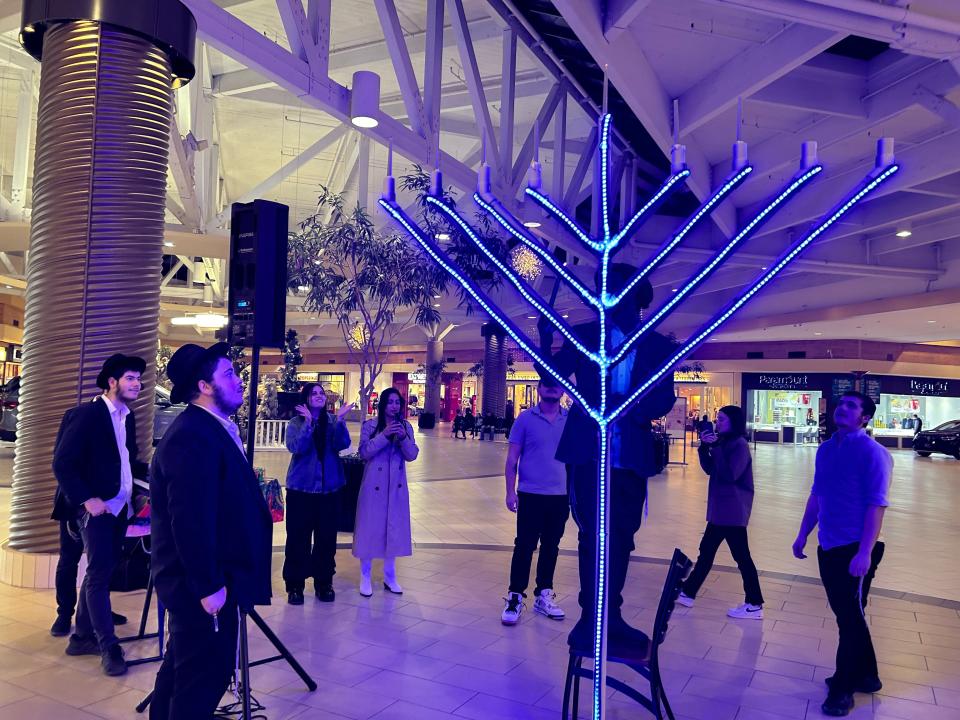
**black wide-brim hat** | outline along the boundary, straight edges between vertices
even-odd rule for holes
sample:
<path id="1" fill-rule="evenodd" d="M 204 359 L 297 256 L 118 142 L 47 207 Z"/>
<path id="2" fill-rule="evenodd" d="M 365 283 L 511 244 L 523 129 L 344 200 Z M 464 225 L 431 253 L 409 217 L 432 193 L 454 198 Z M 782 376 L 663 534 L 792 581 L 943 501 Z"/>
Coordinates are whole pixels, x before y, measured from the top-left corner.
<path id="1" fill-rule="evenodd" d="M 175 404 L 187 402 L 193 394 L 200 379 L 200 369 L 203 363 L 212 358 L 228 358 L 230 346 L 223 341 L 206 348 L 191 343 L 181 346 L 172 356 L 168 362 L 166 369 L 166 374 L 173 384 L 171 392 L 171 402 Z"/>
<path id="2" fill-rule="evenodd" d="M 128 356 L 118 353 L 109 357 L 104 363 L 100 372 L 97 377 L 96 382 L 96 386 L 104 390 L 109 390 L 109 378 L 113 377 L 116 378 L 125 372 L 131 370 L 142 374 L 146 368 L 146 364 L 145 360 L 137 356 Z"/>

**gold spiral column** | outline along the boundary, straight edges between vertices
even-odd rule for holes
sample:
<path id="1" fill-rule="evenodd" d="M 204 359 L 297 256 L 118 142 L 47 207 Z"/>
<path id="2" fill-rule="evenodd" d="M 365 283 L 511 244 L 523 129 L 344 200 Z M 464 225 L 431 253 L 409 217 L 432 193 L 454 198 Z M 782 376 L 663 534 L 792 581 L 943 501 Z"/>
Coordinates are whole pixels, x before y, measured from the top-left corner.
<path id="1" fill-rule="evenodd" d="M 169 135 L 172 112 L 172 87 L 191 78 L 196 22 L 179 0 L 145 0 L 109 2 L 26 0 L 21 41 L 42 62 L 24 327 L 23 364 L 8 550 L 42 554 L 58 549 L 58 528 L 49 518 L 56 482 L 51 469 L 53 444 L 63 412 L 98 395 L 94 380 L 105 358 L 116 352 L 138 355 L 148 361 L 143 393 L 135 406 L 140 450 L 149 454 L 152 442 L 153 406 Z"/>

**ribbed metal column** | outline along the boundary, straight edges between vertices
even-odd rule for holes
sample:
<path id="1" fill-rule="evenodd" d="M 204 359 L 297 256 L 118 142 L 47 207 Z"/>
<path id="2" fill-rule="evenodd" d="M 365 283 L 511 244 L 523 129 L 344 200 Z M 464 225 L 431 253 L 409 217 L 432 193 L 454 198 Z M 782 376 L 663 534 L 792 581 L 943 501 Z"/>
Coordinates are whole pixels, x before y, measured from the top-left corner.
<path id="1" fill-rule="evenodd" d="M 482 414 L 491 413 L 498 417 L 504 417 L 506 409 L 506 379 L 508 354 L 507 349 L 506 332 L 500 327 L 492 323 L 487 323 L 482 328 L 482 335 L 484 339 L 484 361 L 482 395 Z"/>
<path id="2" fill-rule="evenodd" d="M 440 373 L 431 372 L 431 367 L 443 361 L 444 344 L 442 340 L 428 340 L 426 346 L 425 376 L 424 411 L 430 413 L 434 413 L 438 421 L 440 420 L 441 398 L 441 390 L 442 382 Z"/>
<path id="3" fill-rule="evenodd" d="M 172 70 L 168 54 L 145 36 L 102 22 L 67 21 L 44 28 L 24 331 L 23 372 L 11 509 L 10 548 L 28 552 L 52 551 L 58 547 L 57 525 L 48 520 L 56 483 L 51 468 L 53 442 L 64 411 L 99 394 L 94 380 L 105 358 L 116 352 L 138 355 L 149 361 L 142 393 L 134 408 L 138 425 L 137 440 L 144 454 L 151 449 L 167 163 L 172 106 Z"/>

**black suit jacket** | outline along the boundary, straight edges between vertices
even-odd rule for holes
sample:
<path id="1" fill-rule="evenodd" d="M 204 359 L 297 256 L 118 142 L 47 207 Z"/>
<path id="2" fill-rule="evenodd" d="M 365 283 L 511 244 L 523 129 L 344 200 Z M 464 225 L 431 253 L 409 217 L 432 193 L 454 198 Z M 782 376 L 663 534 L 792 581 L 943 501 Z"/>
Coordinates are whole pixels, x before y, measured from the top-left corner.
<path id="1" fill-rule="evenodd" d="M 656 471 L 650 421 L 668 414 L 675 401 L 673 378 L 669 372 L 646 396 L 615 423 L 621 432 L 621 465 L 646 478 Z M 568 416 L 555 459 L 566 464 L 588 464 L 598 461 L 599 430 L 597 424 L 576 402 Z M 552 355 L 552 365 L 565 377 L 575 374 L 578 391 L 594 407 L 600 406 L 600 375 L 598 367 L 577 350 L 569 340 L 565 340 L 563 347 Z M 636 388 L 668 358 L 673 349 L 673 344 L 661 334 L 651 332 L 633 346 L 635 357 L 630 380 L 630 388 Z M 599 323 L 594 322 L 576 326 L 573 330 L 583 344 L 595 349 L 599 341 Z M 610 392 L 607 405 L 608 410 L 614 410 L 627 398 Z M 616 350 L 609 346 L 608 351 Z"/>
<path id="2" fill-rule="evenodd" d="M 210 622 L 199 601 L 226 586 L 228 599 L 247 609 L 257 604 L 270 604 L 271 589 L 272 520 L 257 479 L 246 458 L 227 431 L 214 416 L 199 406 L 189 405 L 173 422 L 156 449 L 151 469 L 151 570 L 159 598 L 167 608 L 177 613 L 179 622 Z"/>
<path id="3" fill-rule="evenodd" d="M 56 520 L 70 520 L 76 518 L 83 503 L 90 498 L 111 499 L 119 493 L 121 484 L 120 455 L 108 406 L 100 396 L 93 400 L 67 411 L 61 422 L 54 448 L 53 470 L 58 482 L 52 518 Z M 126 441 L 133 478 L 146 479 L 148 467 L 146 463 L 139 460 L 134 412 L 126 416 Z"/>

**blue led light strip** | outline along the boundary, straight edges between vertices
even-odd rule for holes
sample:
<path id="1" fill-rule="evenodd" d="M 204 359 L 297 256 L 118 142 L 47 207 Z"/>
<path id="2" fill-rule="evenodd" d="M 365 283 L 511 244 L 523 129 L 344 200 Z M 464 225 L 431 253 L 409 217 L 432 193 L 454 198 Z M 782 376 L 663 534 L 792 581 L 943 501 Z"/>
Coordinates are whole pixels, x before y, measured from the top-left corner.
<path id="1" fill-rule="evenodd" d="M 609 249 L 614 249 L 639 226 L 639 221 L 645 217 L 648 213 L 666 199 L 691 173 L 687 168 L 670 177 L 644 206 L 636 212 L 618 233 L 608 243 Z"/>
<path id="2" fill-rule="evenodd" d="M 426 239 L 414 222 L 396 205 L 381 199 L 377 202 L 413 237 L 435 262 L 460 284 L 494 321 L 504 328 L 514 341 L 555 379 L 594 419 L 598 419 L 598 412 L 583 397 L 569 380 L 557 373 L 524 336 L 522 332 L 511 321 L 498 311 L 495 304 L 459 270 L 454 262 L 434 243 Z"/>
<path id="3" fill-rule="evenodd" d="M 737 187 L 741 184 L 752 171 L 753 167 L 748 165 L 724 182 L 718 190 L 706 201 L 699 208 L 696 212 L 673 237 L 662 246 L 655 255 L 640 272 L 636 274 L 624 289 L 617 295 L 613 297 L 603 294 L 603 303 L 610 308 L 615 307 L 633 288 L 637 284 L 669 255 L 691 230 Z"/>
<path id="4" fill-rule="evenodd" d="M 601 306 L 600 302 L 576 277 L 571 274 L 554 258 L 552 254 L 524 230 L 517 227 L 506 217 L 506 213 L 502 213 L 498 210 L 499 202 L 487 203 L 479 193 L 474 193 L 474 199 L 478 206 L 494 218 L 499 224 L 544 261 L 587 302 L 599 310 Z"/>
<path id="5" fill-rule="evenodd" d="M 603 231 L 603 244 L 604 250 L 608 247 L 611 235 L 610 229 L 609 206 L 609 196 L 608 192 L 609 176 L 608 168 L 609 162 L 609 140 L 611 115 L 605 114 L 600 117 L 601 128 L 599 149 L 601 168 L 600 172 L 601 188 L 601 216 Z"/>
<path id="6" fill-rule="evenodd" d="M 610 360 L 611 365 L 619 362 L 635 343 L 673 310 L 688 294 L 705 281 L 734 250 L 767 220 L 797 191 L 823 170 L 821 165 L 817 165 L 796 177 L 772 200 L 691 280 L 681 289 L 669 301 L 626 341 L 617 350 L 614 357 Z"/>
<path id="7" fill-rule="evenodd" d="M 534 189 L 527 187 L 524 192 L 532 198 L 545 209 L 552 214 L 564 225 L 583 243 L 597 252 L 602 252 L 603 248 L 603 244 L 590 239 L 588 235 L 583 231 L 577 223 L 566 215 L 563 210 L 553 204 L 551 200 Z"/>
<path id="8" fill-rule="evenodd" d="M 702 330 L 686 343 L 660 368 L 613 412 L 604 418 L 609 422 L 613 422 L 651 389 L 653 385 L 740 309 L 789 264 L 812 242 L 848 212 L 866 196 L 899 170 L 899 165 L 891 165 L 866 181 L 844 201 L 820 221 L 803 239 L 792 246 L 766 271 L 758 277 L 747 291 L 714 317 Z"/>
<path id="9" fill-rule="evenodd" d="M 597 354 L 586 347 L 573 332 L 571 327 L 557 315 L 544 299 L 515 274 L 511 268 L 496 257 L 477 235 L 471 226 L 455 211 L 443 202 L 432 196 L 427 196 L 427 203 L 434 206 L 459 226 L 462 230 L 478 248 L 507 278 L 524 298 L 559 330 L 561 334 L 592 362 L 599 362 Z"/>

